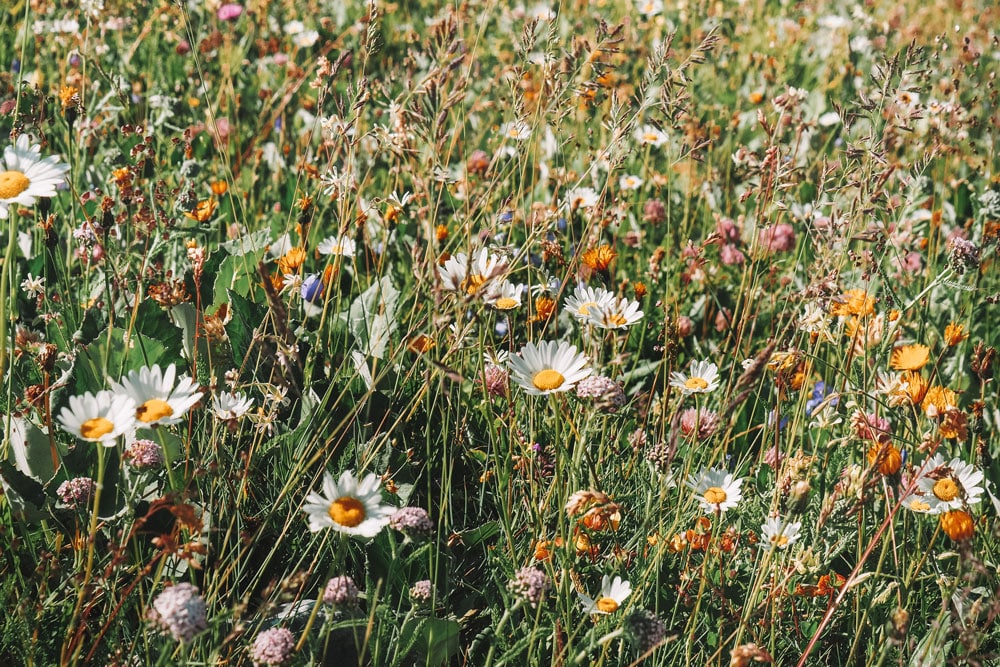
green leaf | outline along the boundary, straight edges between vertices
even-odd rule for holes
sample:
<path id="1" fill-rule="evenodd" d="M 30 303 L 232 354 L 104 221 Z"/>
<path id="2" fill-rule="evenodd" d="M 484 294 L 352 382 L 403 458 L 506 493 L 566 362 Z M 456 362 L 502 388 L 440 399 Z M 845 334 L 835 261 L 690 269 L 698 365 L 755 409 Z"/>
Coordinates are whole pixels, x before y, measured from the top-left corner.
<path id="1" fill-rule="evenodd" d="M 399 294 L 388 277 L 383 277 L 375 283 L 353 301 L 347 313 L 341 316 L 346 318 L 350 329 L 356 340 L 358 349 L 366 355 L 380 359 L 384 357 L 389 341 L 397 326 L 395 315 Z"/>
<path id="2" fill-rule="evenodd" d="M 444 664 L 460 650 L 459 639 L 461 628 L 457 621 L 450 619 L 441 619 L 433 618 L 428 620 L 423 632 L 426 633 L 428 664 Z"/>
<path id="3" fill-rule="evenodd" d="M 462 542 L 467 546 L 472 546 L 487 541 L 500 533 L 500 527 L 497 521 L 491 521 L 477 528 L 465 531 L 461 534 Z"/>
<path id="4" fill-rule="evenodd" d="M 50 443 L 48 437 L 32 423 L 20 418 L 12 418 L 10 433 L 10 441 L 11 445 L 8 458 L 18 471 L 40 483 L 45 483 L 52 479 L 55 471 Z"/>
<path id="5" fill-rule="evenodd" d="M 45 503 L 45 494 L 42 484 L 18 470 L 8 461 L 0 461 L 0 475 L 5 483 L 6 491 L 14 490 L 21 499 L 37 508 L 43 507 Z"/>
<path id="6" fill-rule="evenodd" d="M 227 290 L 232 318 L 226 328 L 233 352 L 234 359 L 241 360 L 245 358 L 249 352 L 255 330 L 263 321 L 267 311 L 266 305 L 252 302 L 232 290 Z"/>

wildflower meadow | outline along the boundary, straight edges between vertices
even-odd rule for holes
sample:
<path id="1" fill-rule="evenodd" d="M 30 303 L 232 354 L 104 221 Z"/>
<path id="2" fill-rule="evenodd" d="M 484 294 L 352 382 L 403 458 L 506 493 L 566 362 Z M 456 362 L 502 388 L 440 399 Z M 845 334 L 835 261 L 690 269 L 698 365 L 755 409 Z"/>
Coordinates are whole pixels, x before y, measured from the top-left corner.
<path id="1" fill-rule="evenodd" d="M 0 13 L 0 390 L 3 413 L 0 461 L 0 665 L 510 666 L 1000 665 L 1000 397 L 998 393 L 1000 196 L 1000 7 L 988 0 L 567 0 L 548 2 L 325 0 L 11 0 Z"/>

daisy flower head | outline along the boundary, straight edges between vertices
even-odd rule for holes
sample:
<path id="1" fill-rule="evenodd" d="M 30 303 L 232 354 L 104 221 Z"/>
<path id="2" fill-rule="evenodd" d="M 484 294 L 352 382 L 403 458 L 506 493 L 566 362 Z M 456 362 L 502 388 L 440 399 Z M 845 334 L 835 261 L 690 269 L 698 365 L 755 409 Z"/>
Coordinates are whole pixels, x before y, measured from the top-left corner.
<path id="1" fill-rule="evenodd" d="M 593 288 L 579 283 L 574 290 L 573 294 L 566 299 L 564 306 L 576 320 L 583 322 L 589 321 L 592 312 L 611 304 L 615 301 L 615 295 L 611 292 L 602 288 Z"/>
<path id="2" fill-rule="evenodd" d="M 330 255 L 337 256 L 354 257 L 356 253 L 356 244 L 354 240 L 344 234 L 327 237 L 317 245 L 317 251 L 322 255 Z"/>
<path id="3" fill-rule="evenodd" d="M 577 382 L 591 375 L 587 357 L 577 351 L 576 347 L 566 342 L 545 341 L 537 345 L 529 343 L 522 348 L 519 355 L 510 357 L 508 361 L 512 375 L 512 379 L 530 395 L 543 395 L 571 390 Z"/>
<path id="4" fill-rule="evenodd" d="M 213 398 L 213 405 L 212 410 L 214 415 L 219 419 L 225 421 L 235 420 L 241 418 L 249 412 L 253 405 L 253 399 L 244 395 L 242 392 L 222 392 Z"/>
<path id="5" fill-rule="evenodd" d="M 648 19 L 660 14 L 663 10 L 664 5 L 662 0 L 637 0 L 636 5 L 636 9 L 643 17 Z"/>
<path id="6" fill-rule="evenodd" d="M 710 393 L 719 387 L 719 375 L 717 365 L 706 360 L 691 363 L 690 373 L 672 372 L 670 378 L 670 385 L 681 390 L 684 396 L 703 393 Z"/>
<path id="7" fill-rule="evenodd" d="M 163 372 L 157 363 L 150 367 L 144 367 L 137 371 L 132 371 L 119 383 L 112 384 L 113 391 L 130 395 L 136 404 L 136 419 L 139 426 L 151 426 L 157 424 L 169 425 L 179 423 L 187 411 L 199 401 L 202 395 L 195 380 L 186 375 L 181 377 L 175 384 L 176 368 L 175 364 L 171 364 Z"/>
<path id="8" fill-rule="evenodd" d="M 946 464 L 941 454 L 935 454 L 924 466 L 924 473 L 917 479 L 917 487 L 922 494 L 921 500 L 928 506 L 927 513 L 938 514 L 953 510 L 963 509 L 967 505 L 977 504 L 982 501 L 984 473 L 980 470 L 958 458 L 954 458 Z"/>
<path id="9" fill-rule="evenodd" d="M 0 164 L 0 219 L 6 219 L 9 214 L 9 206 L 14 205 L 29 207 L 34 205 L 39 198 L 50 198 L 55 196 L 57 186 L 65 182 L 70 166 L 60 161 L 58 156 L 40 157 L 40 145 L 32 145 L 30 136 L 22 134 L 10 145 L 5 148 L 3 160 Z"/>
<path id="10" fill-rule="evenodd" d="M 70 397 L 68 406 L 63 408 L 58 419 L 64 430 L 83 440 L 90 442 L 97 442 L 109 447 L 114 446 L 116 438 L 134 428 L 136 421 L 136 404 L 131 396 L 113 391 L 102 391 L 95 394 L 89 392 L 81 396 Z"/>
<path id="11" fill-rule="evenodd" d="M 632 191 L 637 190 L 644 184 L 644 180 L 640 176 L 628 174 L 630 175 L 623 175 L 619 180 L 619 187 L 625 191 Z"/>
<path id="12" fill-rule="evenodd" d="M 578 594 L 585 613 L 592 614 L 609 614 L 618 610 L 625 600 L 633 592 L 629 580 L 624 580 L 616 575 L 613 580 L 608 575 L 604 575 L 602 579 L 601 596 L 595 599 L 582 593 Z"/>
<path id="13" fill-rule="evenodd" d="M 517 120 L 504 123 L 500 128 L 499 132 L 502 138 L 520 142 L 528 139 L 531 134 L 531 127 L 524 121 Z"/>
<path id="14" fill-rule="evenodd" d="M 696 498 L 705 512 L 710 514 L 718 512 L 720 513 L 736 507 L 742 498 L 741 487 L 744 479 L 734 479 L 732 474 L 723 469 L 712 468 L 703 471 L 697 475 L 691 475 L 686 484 L 697 494 Z"/>
<path id="15" fill-rule="evenodd" d="M 639 302 L 625 298 L 621 298 L 603 306 L 598 307 L 590 311 L 588 317 L 588 322 L 600 328 L 607 329 L 625 329 L 641 320 L 643 316 L 643 311 L 639 310 L 640 306 Z"/>
<path id="16" fill-rule="evenodd" d="M 893 370 L 906 371 L 916 371 L 921 369 L 929 360 L 929 349 L 926 345 L 915 344 L 911 345 L 905 345 L 894 349 L 891 355 L 890 363 Z"/>
<path id="17" fill-rule="evenodd" d="M 655 148 L 663 146 L 668 140 L 666 133 L 652 125 L 646 124 L 638 128 L 635 133 L 635 139 L 641 145 L 649 145 Z"/>
<path id="18" fill-rule="evenodd" d="M 483 301 L 495 309 L 503 311 L 511 310 L 522 305 L 522 301 L 521 297 L 526 285 L 510 283 L 512 282 L 505 280 L 497 284 L 491 285 L 488 289 Z"/>
<path id="19" fill-rule="evenodd" d="M 487 286 L 489 282 L 501 275 L 506 267 L 497 256 L 491 254 L 484 247 L 472 260 L 464 253 L 458 253 L 446 261 L 444 265 L 437 268 L 445 288 L 450 291 L 460 291 L 470 295 L 474 295 Z"/>
<path id="20" fill-rule="evenodd" d="M 779 549 L 784 549 L 797 541 L 800 536 L 801 522 L 786 523 L 781 519 L 777 517 L 769 517 L 761 527 L 762 540 L 761 544 L 766 547 L 770 545 Z"/>
<path id="21" fill-rule="evenodd" d="M 307 495 L 303 509 L 308 515 L 309 528 L 313 533 L 328 527 L 354 537 L 371 538 L 378 534 L 388 523 L 396 508 L 382 504 L 379 475 L 369 474 L 360 480 L 350 471 L 345 471 L 337 481 L 328 472 L 324 474 L 322 485 L 323 493 L 313 492 Z"/>
<path id="22" fill-rule="evenodd" d="M 600 195 L 594 188 L 582 186 L 581 187 L 573 188 L 567 191 L 565 197 L 565 206 L 571 211 L 579 208 L 588 209 L 592 208 L 597 205 L 600 199 Z"/>

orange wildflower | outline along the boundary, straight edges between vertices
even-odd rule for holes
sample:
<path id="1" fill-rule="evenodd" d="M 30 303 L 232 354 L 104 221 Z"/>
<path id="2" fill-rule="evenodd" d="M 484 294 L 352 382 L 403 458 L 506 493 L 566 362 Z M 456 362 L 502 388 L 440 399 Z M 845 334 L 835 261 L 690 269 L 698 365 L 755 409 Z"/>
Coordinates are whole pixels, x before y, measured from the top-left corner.
<path id="1" fill-rule="evenodd" d="M 901 376 L 901 380 L 907 383 L 906 393 L 909 397 L 910 401 L 915 405 L 919 405 L 923 400 L 928 387 L 928 383 L 918 372 L 912 371 L 906 371 Z"/>
<path id="2" fill-rule="evenodd" d="M 862 289 L 850 289 L 832 301 L 830 309 L 831 315 L 838 316 L 866 316 L 871 315 L 874 311 L 875 298 Z"/>
<path id="3" fill-rule="evenodd" d="M 603 244 L 595 248 L 592 248 L 583 253 L 582 259 L 583 263 L 589 268 L 596 271 L 606 271 L 617 255 L 616 251 L 608 244 Z"/>
<path id="4" fill-rule="evenodd" d="M 943 339 L 946 345 L 950 347 L 954 347 L 969 337 L 969 333 L 965 330 L 963 325 L 951 322 L 945 327 L 944 332 Z"/>
<path id="5" fill-rule="evenodd" d="M 210 183 L 210 189 L 212 190 L 213 194 L 220 197 L 225 194 L 228 190 L 228 183 L 224 180 L 217 180 Z"/>
<path id="6" fill-rule="evenodd" d="M 920 369 L 929 361 L 929 347 L 919 344 L 913 344 L 895 348 L 891 354 L 890 365 L 895 370 L 915 371 Z"/>
<path id="7" fill-rule="evenodd" d="M 868 461 L 870 465 L 875 466 L 880 473 L 885 476 L 892 475 L 898 472 L 902 464 L 902 457 L 900 452 L 895 446 L 890 443 L 883 444 L 879 443 L 875 443 L 869 449 L 867 455 Z"/>
<path id="8" fill-rule="evenodd" d="M 279 271 L 282 275 L 289 274 L 294 274 L 302 265 L 306 258 L 306 253 L 304 249 L 299 247 L 292 247 L 285 255 L 278 259 L 278 265 Z"/>
<path id="9" fill-rule="evenodd" d="M 193 211 L 189 212 L 185 211 L 183 216 L 200 223 L 205 223 L 211 218 L 217 208 L 217 204 L 213 197 L 199 202 Z"/>
<path id="10" fill-rule="evenodd" d="M 933 386 L 928 389 L 921 403 L 921 407 L 929 417 L 935 417 L 945 412 L 951 408 L 957 408 L 957 399 L 954 391 L 942 386 Z"/>
<path id="11" fill-rule="evenodd" d="M 949 538 L 957 542 L 964 541 L 970 539 L 974 533 L 975 524 L 971 515 L 963 510 L 952 510 L 942 514 L 940 520 L 940 525 L 942 529 Z"/>
<path id="12" fill-rule="evenodd" d="M 556 301 L 542 294 L 535 299 L 535 315 L 533 318 L 534 323 L 548 320 L 553 314 L 556 308 Z"/>

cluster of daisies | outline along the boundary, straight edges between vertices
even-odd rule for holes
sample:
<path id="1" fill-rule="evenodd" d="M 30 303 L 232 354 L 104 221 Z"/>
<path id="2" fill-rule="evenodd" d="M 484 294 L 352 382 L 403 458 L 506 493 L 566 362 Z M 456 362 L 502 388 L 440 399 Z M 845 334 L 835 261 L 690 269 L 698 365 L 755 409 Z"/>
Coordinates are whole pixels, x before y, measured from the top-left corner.
<path id="1" fill-rule="evenodd" d="M 179 424 L 191 408 L 198 405 L 204 393 L 194 379 L 187 375 L 177 376 L 176 364 L 171 364 L 164 370 L 157 364 L 131 371 L 119 382 L 113 382 L 109 389 L 70 397 L 57 418 L 63 429 L 81 440 L 112 447 L 121 436 L 128 443 L 137 440 L 137 430 Z M 240 392 L 221 392 L 213 397 L 213 414 L 223 422 L 234 421 L 247 414 L 253 405 L 253 400 Z"/>
<path id="2" fill-rule="evenodd" d="M 512 282 L 509 278 L 509 265 L 505 260 L 483 248 L 471 257 L 464 253 L 458 253 L 446 259 L 438 269 L 441 282 L 445 290 L 480 299 L 488 306 L 499 311 L 510 311 L 522 305 L 527 289 L 526 285 Z M 579 322 L 601 329 L 626 329 L 642 319 L 643 313 L 638 302 L 615 294 L 605 289 L 581 285 L 576 286 L 573 293 L 565 300 L 564 308 Z"/>

